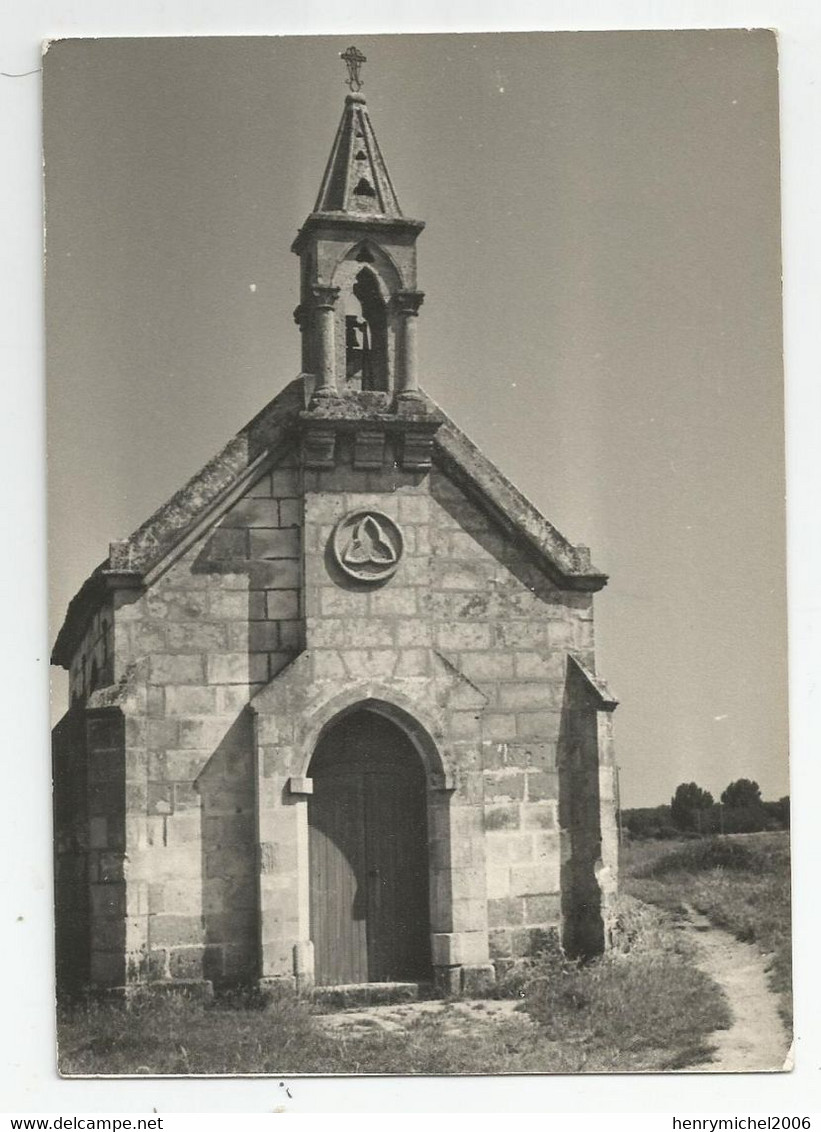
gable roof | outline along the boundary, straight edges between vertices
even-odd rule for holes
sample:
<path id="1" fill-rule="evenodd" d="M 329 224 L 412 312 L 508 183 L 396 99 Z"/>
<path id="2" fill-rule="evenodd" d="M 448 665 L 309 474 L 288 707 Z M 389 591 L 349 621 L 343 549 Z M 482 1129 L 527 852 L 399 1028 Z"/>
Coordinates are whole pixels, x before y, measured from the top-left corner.
<path id="1" fill-rule="evenodd" d="M 503 474 L 449 417 L 437 409 L 444 422 L 434 437 L 434 457 L 437 464 L 458 483 L 472 500 L 488 512 L 515 538 L 536 554 L 541 566 L 558 584 L 567 588 L 593 591 L 603 588 L 608 578 L 591 565 L 588 547 L 570 543 Z"/>
<path id="2" fill-rule="evenodd" d="M 123 588 L 141 588 L 152 583 L 153 579 L 226 511 L 258 477 L 275 465 L 295 443 L 297 419 L 306 406 L 304 384 L 301 376 L 290 383 L 211 460 L 125 540 L 111 543 L 108 557 L 97 566 L 70 603 L 52 653 L 52 663 L 67 668 L 89 620 L 110 591 Z M 592 592 L 603 588 L 608 578 L 591 565 L 588 548 L 570 543 L 425 394 L 421 395 L 431 414 L 441 423 L 433 437 L 433 462 L 460 486 L 474 503 L 487 512 L 536 562 L 560 588 Z"/>

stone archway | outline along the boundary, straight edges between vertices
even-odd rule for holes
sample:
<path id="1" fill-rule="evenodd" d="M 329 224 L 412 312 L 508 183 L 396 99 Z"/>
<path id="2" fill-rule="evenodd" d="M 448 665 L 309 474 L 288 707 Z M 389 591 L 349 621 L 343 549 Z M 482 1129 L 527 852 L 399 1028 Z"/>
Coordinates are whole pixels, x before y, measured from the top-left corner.
<path id="1" fill-rule="evenodd" d="M 316 983 L 323 985 L 427 979 L 431 976 L 427 788 L 424 765 L 405 731 L 385 715 L 361 706 L 336 718 L 325 728 L 312 756 L 309 772 L 314 787 L 308 801 L 311 939 L 314 945 Z"/>
<path id="2" fill-rule="evenodd" d="M 362 681 L 340 691 L 337 682 L 315 679 L 312 653 L 306 651 L 264 688 L 252 702 L 256 754 L 260 979 L 263 986 L 284 981 L 303 990 L 315 983 L 315 961 L 310 922 L 311 896 L 308 807 L 314 792 L 312 760 L 325 735 L 344 717 L 363 709 L 393 724 L 411 745 L 425 776 L 428 845 L 429 947 L 434 980 L 445 989 L 455 991 L 492 980 L 493 968 L 489 965 L 486 872 L 482 809 L 471 792 L 472 778 L 461 780 L 455 770 L 456 756 L 448 736 L 448 704 L 457 694 L 461 711 L 468 705 L 479 713 L 486 699 L 447 662 L 435 664 L 433 680 L 392 679 L 388 682 Z"/>

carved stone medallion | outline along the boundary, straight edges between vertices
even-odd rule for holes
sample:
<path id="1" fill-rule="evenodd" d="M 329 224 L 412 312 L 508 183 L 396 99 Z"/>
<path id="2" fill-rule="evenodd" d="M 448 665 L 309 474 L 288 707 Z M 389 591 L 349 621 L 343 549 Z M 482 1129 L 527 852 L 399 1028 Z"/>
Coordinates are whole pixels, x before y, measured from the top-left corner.
<path id="1" fill-rule="evenodd" d="M 335 561 L 345 574 L 359 581 L 376 582 L 389 578 L 397 569 L 403 550 L 403 539 L 401 530 L 394 520 L 383 513 L 369 510 L 363 510 L 350 513 L 341 519 L 335 528 L 332 539 L 332 550 Z"/>

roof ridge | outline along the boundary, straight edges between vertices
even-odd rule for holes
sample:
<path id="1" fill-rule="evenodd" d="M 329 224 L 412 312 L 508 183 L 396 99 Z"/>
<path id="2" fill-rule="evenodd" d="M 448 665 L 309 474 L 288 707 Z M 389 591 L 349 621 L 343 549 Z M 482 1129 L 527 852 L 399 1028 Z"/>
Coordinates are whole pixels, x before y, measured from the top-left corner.
<path id="1" fill-rule="evenodd" d="M 552 524 L 518 487 L 513 484 L 450 417 L 428 395 L 424 394 L 441 416 L 442 424 L 434 438 L 434 451 L 440 453 L 445 470 L 456 470 L 458 475 L 473 481 L 481 494 L 489 498 L 495 505 L 497 516 L 520 531 L 535 550 L 552 561 L 561 575 L 571 575 L 586 583 L 580 588 L 601 589 L 606 583 L 608 578 L 591 564 L 589 548 L 582 544 L 573 544 Z"/>
<path id="2" fill-rule="evenodd" d="M 125 539 L 112 545 L 118 548 L 117 553 L 128 554 L 128 568 L 143 569 L 152 565 L 151 556 L 157 550 L 167 551 L 166 542 L 174 542 L 231 488 L 242 473 L 260 456 L 283 441 L 283 437 L 277 435 L 304 406 L 302 378 L 296 378 L 282 390 L 217 453 L 176 492 Z M 118 562 L 109 554 L 110 567 L 126 566 L 126 561 Z M 186 527 L 180 528 L 180 520 L 184 521 Z"/>

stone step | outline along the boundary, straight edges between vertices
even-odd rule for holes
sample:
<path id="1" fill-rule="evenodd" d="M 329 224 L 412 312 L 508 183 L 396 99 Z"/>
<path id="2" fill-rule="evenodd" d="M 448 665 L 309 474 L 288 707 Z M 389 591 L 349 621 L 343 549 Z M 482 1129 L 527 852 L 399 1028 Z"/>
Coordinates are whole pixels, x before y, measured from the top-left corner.
<path id="1" fill-rule="evenodd" d="M 126 985 L 104 988 L 99 989 L 100 996 L 107 998 L 119 998 L 130 1001 L 142 998 L 149 998 L 163 996 L 184 996 L 198 1001 L 209 1002 L 214 998 L 214 989 L 211 979 L 174 979 L 154 980 Z"/>
<path id="2" fill-rule="evenodd" d="M 348 1007 L 409 1002 L 435 997 L 433 984 L 414 982 L 377 982 L 372 983 L 348 984 L 315 987 L 311 993 L 312 1000 L 323 1006 L 339 1007 Z"/>

